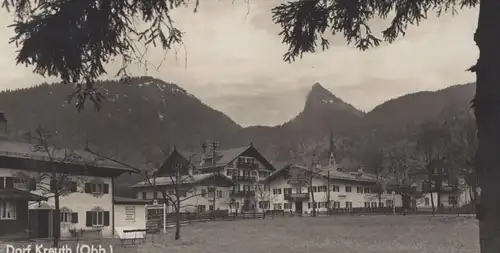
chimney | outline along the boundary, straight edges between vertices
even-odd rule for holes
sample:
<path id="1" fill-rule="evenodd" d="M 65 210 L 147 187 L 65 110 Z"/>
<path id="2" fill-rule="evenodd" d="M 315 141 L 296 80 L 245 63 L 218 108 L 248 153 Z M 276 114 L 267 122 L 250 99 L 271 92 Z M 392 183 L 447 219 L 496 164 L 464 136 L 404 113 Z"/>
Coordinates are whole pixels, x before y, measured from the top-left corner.
<path id="1" fill-rule="evenodd" d="M 6 118 L 4 113 L 2 112 L 0 112 L 0 139 L 6 139 L 7 137 L 7 124 L 8 122 Z"/>

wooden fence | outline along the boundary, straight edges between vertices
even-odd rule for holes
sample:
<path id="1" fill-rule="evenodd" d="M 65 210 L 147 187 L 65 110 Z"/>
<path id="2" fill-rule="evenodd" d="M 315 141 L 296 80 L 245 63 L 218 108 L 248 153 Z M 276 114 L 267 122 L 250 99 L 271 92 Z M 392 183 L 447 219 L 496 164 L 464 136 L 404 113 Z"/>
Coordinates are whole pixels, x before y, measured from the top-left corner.
<path id="1" fill-rule="evenodd" d="M 394 214 L 399 215 L 407 215 L 432 214 L 432 210 L 426 209 L 421 209 L 405 210 L 401 207 L 392 208 L 390 207 L 385 207 L 381 208 L 345 208 L 331 209 L 327 211 L 323 210 L 317 210 L 315 214 L 311 212 L 302 214 L 294 212 L 290 210 L 269 210 L 265 212 L 235 212 L 231 213 L 227 210 L 220 210 L 196 213 L 181 213 L 179 223 L 183 225 L 199 222 L 216 221 L 248 220 L 251 219 L 271 219 L 285 217 L 322 216 L 347 215 L 377 215 L 390 215 Z M 151 231 L 161 231 L 163 228 L 163 216 L 156 213 L 148 214 L 147 229 Z M 463 214 L 469 214 L 470 212 L 461 208 L 447 208 L 440 210 L 439 214 L 454 214 L 458 215 Z M 166 216 L 166 226 L 167 228 L 175 226 L 177 219 L 177 214 L 173 213 L 168 213 Z"/>

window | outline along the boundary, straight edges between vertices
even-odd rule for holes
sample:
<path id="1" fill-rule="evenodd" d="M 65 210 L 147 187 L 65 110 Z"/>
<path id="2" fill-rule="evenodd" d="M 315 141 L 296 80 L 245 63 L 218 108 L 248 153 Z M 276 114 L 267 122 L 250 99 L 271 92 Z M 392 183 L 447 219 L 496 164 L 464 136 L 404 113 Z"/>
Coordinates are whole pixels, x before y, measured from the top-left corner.
<path id="1" fill-rule="evenodd" d="M 456 205 L 458 203 L 458 199 L 457 196 L 449 196 L 448 200 L 448 204 L 451 205 Z"/>
<path id="2" fill-rule="evenodd" d="M 65 223 L 71 223 L 72 221 L 72 211 L 67 208 L 64 207 L 60 209 L 60 222 Z"/>
<path id="3" fill-rule="evenodd" d="M 303 188 L 300 187 L 296 188 L 296 193 L 302 193 L 302 189 Z"/>
<path id="4" fill-rule="evenodd" d="M 292 203 L 284 203 L 284 208 L 285 210 L 289 210 L 292 209 Z"/>
<path id="5" fill-rule="evenodd" d="M 103 184 L 91 184 L 91 192 L 94 193 L 102 193 L 104 192 L 103 187 L 104 189 Z"/>
<path id="6" fill-rule="evenodd" d="M 125 206 L 125 220 L 128 221 L 135 221 L 135 206 Z"/>
<path id="7" fill-rule="evenodd" d="M 209 198 L 213 198 L 214 196 L 214 188 L 208 188 L 208 196 Z"/>
<path id="8" fill-rule="evenodd" d="M 370 206 L 370 202 L 365 202 L 364 205 L 365 208 L 369 208 Z"/>
<path id="9" fill-rule="evenodd" d="M 326 208 L 327 204 L 327 202 L 318 202 L 318 207 L 321 208 Z"/>
<path id="10" fill-rule="evenodd" d="M 380 208 L 383 208 L 384 207 L 384 203 L 382 202 L 380 202 L 379 205 Z"/>
<path id="11" fill-rule="evenodd" d="M 207 193 L 207 190 L 205 189 L 201 189 L 201 195 L 202 197 L 206 197 Z"/>
<path id="12" fill-rule="evenodd" d="M 197 212 L 205 212 L 206 210 L 206 206 L 204 205 L 198 205 L 197 208 Z"/>
<path id="13" fill-rule="evenodd" d="M 253 171 L 251 174 L 252 176 L 257 177 L 258 174 L 257 171 Z"/>
<path id="14" fill-rule="evenodd" d="M 426 197 L 424 200 L 425 204 L 424 202 L 425 206 L 429 206 L 430 205 L 430 201 L 429 198 Z"/>
<path id="15" fill-rule="evenodd" d="M 270 205 L 270 202 L 268 201 L 259 201 L 259 208 L 262 209 L 268 209 Z"/>
<path id="16" fill-rule="evenodd" d="M 340 187 L 337 185 L 333 185 L 332 187 L 332 191 L 335 192 L 340 192 Z"/>
<path id="17" fill-rule="evenodd" d="M 372 208 L 376 208 L 377 206 L 377 202 L 371 202 L 371 206 Z"/>
<path id="18" fill-rule="evenodd" d="M 350 208 L 348 209 L 352 208 L 352 202 L 348 201 L 346 201 L 345 205 L 346 203 L 346 208 Z"/>
<path id="19" fill-rule="evenodd" d="M 281 203 L 277 203 L 272 206 L 274 206 L 274 210 L 282 210 L 282 204 Z"/>
<path id="20" fill-rule="evenodd" d="M 209 205 L 209 210 L 212 211 L 214 210 L 214 205 Z"/>
<path id="21" fill-rule="evenodd" d="M 147 199 L 147 192 L 142 192 L 142 199 Z"/>
<path id="22" fill-rule="evenodd" d="M 357 191 L 357 193 L 363 193 L 363 188 L 361 187 L 356 187 Z"/>
<path id="23" fill-rule="evenodd" d="M 340 208 L 340 202 L 338 201 L 334 201 L 332 202 L 333 208 Z"/>
<path id="24" fill-rule="evenodd" d="M 16 207 L 14 203 L 12 202 L 7 201 L 3 200 L 0 200 L 0 210 L 1 214 L 0 219 L 5 220 L 15 220 L 16 218 Z"/>
<path id="25" fill-rule="evenodd" d="M 104 211 L 96 210 L 97 211 L 92 211 L 92 226 L 104 226 Z"/>
<path id="26" fill-rule="evenodd" d="M 217 196 L 218 198 L 222 198 L 223 197 L 223 193 L 222 190 L 217 190 Z"/>
<path id="27" fill-rule="evenodd" d="M 232 169 L 228 169 L 226 170 L 226 174 L 229 178 L 230 177 L 234 174 L 234 170 Z"/>
<path id="28" fill-rule="evenodd" d="M 313 202 L 308 202 L 308 208 L 313 208 L 313 205 L 315 209 L 316 208 L 318 208 L 319 204 L 318 206 L 318 202 L 314 202 L 314 205 L 313 203 Z"/>
<path id="29" fill-rule="evenodd" d="M 292 189 L 290 188 L 285 188 L 284 187 L 283 192 L 285 195 L 290 194 L 292 193 Z"/>
<path id="30" fill-rule="evenodd" d="M 352 192 L 352 187 L 350 186 L 345 186 L 345 192 Z"/>
<path id="31" fill-rule="evenodd" d="M 243 185 L 243 191 L 247 191 L 246 192 L 250 191 L 250 185 Z"/>
<path id="32" fill-rule="evenodd" d="M 364 193 L 371 193 L 371 188 L 365 187 L 364 189 Z"/>
<path id="33" fill-rule="evenodd" d="M 386 203 L 387 207 L 393 207 L 394 205 L 394 204 L 393 200 L 386 200 Z"/>
<path id="34" fill-rule="evenodd" d="M 269 176 L 271 174 L 268 172 L 259 171 L 259 177 L 264 177 L 265 178 Z"/>
<path id="35" fill-rule="evenodd" d="M 275 188 L 277 189 L 273 189 L 273 195 L 280 195 L 281 193 L 281 188 Z"/>
<path id="36" fill-rule="evenodd" d="M 323 185 L 324 186 L 318 186 L 318 192 L 327 192 L 327 186 Z"/>
<path id="37" fill-rule="evenodd" d="M 250 164 L 254 164 L 255 163 L 255 159 L 253 158 L 247 158 L 246 162 Z"/>

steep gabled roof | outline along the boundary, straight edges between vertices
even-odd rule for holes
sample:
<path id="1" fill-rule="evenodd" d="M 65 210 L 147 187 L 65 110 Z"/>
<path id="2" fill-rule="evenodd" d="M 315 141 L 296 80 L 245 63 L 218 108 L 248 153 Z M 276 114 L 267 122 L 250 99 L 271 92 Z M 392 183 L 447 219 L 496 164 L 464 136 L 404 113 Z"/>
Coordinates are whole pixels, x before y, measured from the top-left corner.
<path id="1" fill-rule="evenodd" d="M 185 175 L 180 177 L 181 181 L 178 183 L 185 185 L 198 184 L 202 182 L 215 176 L 227 182 L 232 185 L 233 184 L 232 180 L 228 177 L 224 175 L 216 173 L 204 173 L 206 174 Z M 165 176 L 167 177 L 159 177 L 155 178 L 153 182 L 145 180 L 131 186 L 133 188 L 138 188 L 156 186 L 168 186 L 175 185 L 175 177 Z"/>
<path id="2" fill-rule="evenodd" d="M 378 180 L 376 176 L 370 173 L 346 172 L 345 171 L 331 170 L 329 178 L 332 180 L 338 180 L 356 182 L 372 183 L 376 183 Z M 290 164 L 276 171 L 269 176 L 266 180 L 268 182 L 275 180 L 279 177 L 285 175 L 291 168 L 304 170 L 310 171 L 310 169 L 304 166 L 294 164 Z M 314 171 L 315 176 L 325 178 L 323 179 L 328 179 L 328 168 L 322 167 L 324 168 L 319 168 Z"/>
<path id="3" fill-rule="evenodd" d="M 274 166 L 269 162 L 251 143 L 250 145 L 241 147 L 222 150 L 216 152 L 216 162 L 215 167 L 222 167 L 226 166 L 240 156 L 253 156 L 267 168 L 273 171 L 275 170 Z M 198 168 L 208 168 L 213 167 L 213 164 L 208 164 L 201 166 Z M 203 159 L 208 159 L 213 158 L 213 156 L 207 156 Z"/>
<path id="4" fill-rule="evenodd" d="M 0 157 L 5 157 L 17 159 L 25 159 L 46 162 L 53 162 L 65 164 L 84 165 L 88 167 L 107 169 L 123 172 L 128 172 L 137 173 L 138 171 L 128 168 L 117 163 L 106 159 L 102 159 L 93 154 L 86 151 L 80 150 L 56 149 L 55 148 L 51 158 L 46 152 L 34 150 L 33 145 L 29 143 L 4 140 L 0 140 Z M 71 154 L 71 158 L 67 157 Z"/>

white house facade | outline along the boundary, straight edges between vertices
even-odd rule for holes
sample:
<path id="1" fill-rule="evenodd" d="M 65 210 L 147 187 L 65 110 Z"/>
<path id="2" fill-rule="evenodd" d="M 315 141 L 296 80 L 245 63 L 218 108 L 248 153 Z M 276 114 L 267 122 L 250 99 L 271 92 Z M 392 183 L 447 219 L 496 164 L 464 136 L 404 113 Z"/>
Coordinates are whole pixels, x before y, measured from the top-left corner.
<path id="1" fill-rule="evenodd" d="M 126 168 L 114 162 L 97 159 L 90 159 L 94 156 L 88 152 L 78 151 L 78 160 L 64 161 L 60 156 L 67 151 L 56 152 L 50 160 L 45 153 L 40 151 L 33 151 L 32 144 L 0 140 L 0 191 L 5 190 L 20 192 L 25 192 L 41 197 L 46 200 L 28 201 L 28 209 L 21 215 L 20 210 L 8 196 L 1 198 L 2 213 L 11 214 L 4 219 L 19 220 L 23 231 L 17 231 L 27 233 L 30 237 L 43 238 L 53 237 L 54 231 L 53 219 L 56 212 L 54 195 L 57 191 L 59 198 L 59 208 L 61 225 L 59 229 L 61 237 L 70 237 L 77 231 L 81 233 L 92 232 L 99 236 L 112 236 L 114 224 L 114 205 L 113 200 L 115 194 L 113 190 L 114 179 L 124 173 L 136 173 L 136 171 Z"/>
<path id="2" fill-rule="evenodd" d="M 300 213 L 311 213 L 315 204 L 317 211 L 327 211 L 329 203 L 331 209 L 375 208 L 378 207 L 397 207 L 402 205 L 400 196 L 385 192 L 378 194 L 377 181 L 375 176 L 361 171 L 355 172 L 344 172 L 337 169 L 330 172 L 330 176 L 328 177 L 328 168 L 316 168 L 311 178 L 309 178 L 304 182 L 296 183 L 290 171 L 292 169 L 297 170 L 310 171 L 310 169 L 299 165 L 289 165 L 270 176 L 267 180 L 270 189 L 269 200 L 271 209 L 276 210 L 282 210 Z"/>

